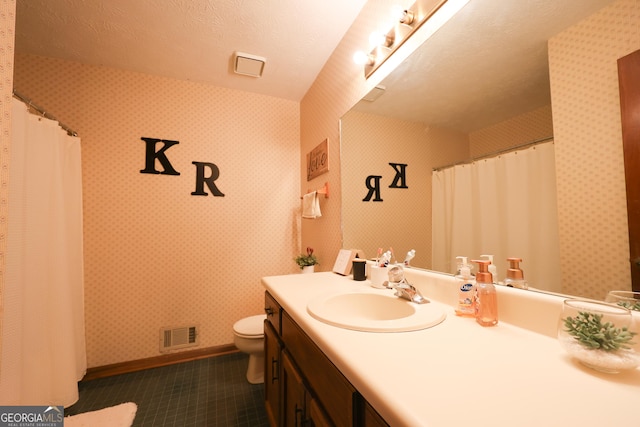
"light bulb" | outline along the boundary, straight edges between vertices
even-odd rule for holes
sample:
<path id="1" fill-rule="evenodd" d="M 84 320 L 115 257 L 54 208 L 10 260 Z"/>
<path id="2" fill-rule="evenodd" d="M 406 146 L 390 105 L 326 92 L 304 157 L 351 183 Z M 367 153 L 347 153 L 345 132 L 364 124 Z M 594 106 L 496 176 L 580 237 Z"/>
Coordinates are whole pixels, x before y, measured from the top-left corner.
<path id="1" fill-rule="evenodd" d="M 397 22 L 401 20 L 404 15 L 405 9 L 405 8 L 397 4 L 396 4 L 392 6 L 391 11 L 391 15 L 395 22 Z"/>
<path id="2" fill-rule="evenodd" d="M 353 56 L 353 59 L 356 64 L 360 65 L 364 65 L 367 61 L 367 56 L 368 56 L 365 52 L 361 51 L 357 51 Z"/>
<path id="3" fill-rule="evenodd" d="M 385 36 L 382 32 L 378 31 L 375 31 L 370 34 L 369 39 L 369 43 L 371 48 L 379 46 L 384 44 L 385 42 Z"/>
<path id="4" fill-rule="evenodd" d="M 374 59 L 373 56 L 362 51 L 358 51 L 353 55 L 353 59 L 356 64 L 361 65 L 366 65 L 364 64 L 370 65 L 374 63 Z"/>

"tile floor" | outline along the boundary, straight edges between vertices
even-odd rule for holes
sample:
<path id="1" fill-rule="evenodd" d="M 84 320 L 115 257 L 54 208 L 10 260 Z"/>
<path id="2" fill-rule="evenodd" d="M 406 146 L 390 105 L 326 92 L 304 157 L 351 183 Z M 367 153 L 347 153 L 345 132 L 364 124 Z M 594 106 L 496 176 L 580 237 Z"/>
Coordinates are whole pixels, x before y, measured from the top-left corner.
<path id="1" fill-rule="evenodd" d="M 139 405 L 133 426 L 156 426 L 207 427 L 211 426 L 238 427 L 255 427 L 268 426 L 264 402 L 264 386 L 248 384 L 245 376 L 249 356 L 241 352 L 189 362 L 83 382 L 79 386 L 79 401 L 65 410 L 65 416 L 96 410 L 126 402 L 133 402 Z"/>

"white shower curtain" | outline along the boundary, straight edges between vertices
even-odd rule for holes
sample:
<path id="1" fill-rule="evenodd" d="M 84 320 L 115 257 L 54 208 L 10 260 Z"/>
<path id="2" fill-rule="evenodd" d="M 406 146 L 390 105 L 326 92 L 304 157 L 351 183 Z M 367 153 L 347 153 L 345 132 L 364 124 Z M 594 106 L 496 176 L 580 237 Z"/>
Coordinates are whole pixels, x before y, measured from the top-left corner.
<path id="1" fill-rule="evenodd" d="M 553 143 L 549 142 L 525 149 L 434 172 L 432 178 L 432 228 L 433 232 L 432 249 L 434 270 L 454 273 L 456 268 L 455 256 L 468 256 L 471 260 L 484 254 L 493 254 L 499 280 L 504 280 L 508 266 L 507 257 L 523 258 L 521 266 L 531 287 L 560 292 L 561 286 L 557 215 L 555 167 Z"/>
<path id="2" fill-rule="evenodd" d="M 25 103 L 14 99 L 12 113 L 12 133 L 9 192 L 9 220 L 4 290 L 0 395 L 0 405 L 71 405 L 78 400 L 77 383 L 86 371 L 84 323 L 81 155 L 80 138 L 68 136 L 56 122 L 28 113 Z"/>

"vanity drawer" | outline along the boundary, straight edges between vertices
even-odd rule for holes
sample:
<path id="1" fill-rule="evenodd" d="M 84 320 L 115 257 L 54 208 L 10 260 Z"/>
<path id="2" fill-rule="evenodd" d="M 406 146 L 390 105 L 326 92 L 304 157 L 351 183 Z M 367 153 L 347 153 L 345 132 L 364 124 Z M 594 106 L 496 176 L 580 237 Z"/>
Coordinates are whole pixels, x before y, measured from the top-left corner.
<path id="1" fill-rule="evenodd" d="M 299 327 L 289 316 L 285 311 L 282 315 L 282 337 L 285 347 L 295 360 L 313 393 L 332 420 L 336 426 L 354 426 L 354 403 L 357 395 L 356 391 L 349 382 L 315 344 Z"/>
<path id="2" fill-rule="evenodd" d="M 270 295 L 268 291 L 265 291 L 265 314 L 267 315 L 267 319 L 271 324 L 274 328 L 277 333 L 281 335 L 281 328 L 282 308 L 276 300 Z"/>

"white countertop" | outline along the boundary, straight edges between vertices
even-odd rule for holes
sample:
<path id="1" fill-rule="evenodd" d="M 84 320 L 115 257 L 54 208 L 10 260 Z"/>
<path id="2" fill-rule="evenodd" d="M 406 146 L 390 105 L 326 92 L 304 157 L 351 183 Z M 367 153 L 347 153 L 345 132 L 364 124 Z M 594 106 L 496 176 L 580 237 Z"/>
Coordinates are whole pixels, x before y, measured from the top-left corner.
<path id="1" fill-rule="evenodd" d="M 306 310 L 307 303 L 315 297 L 331 292 L 362 290 L 394 293 L 372 288 L 369 281 L 360 282 L 329 272 L 265 277 L 263 283 L 265 287 L 363 396 L 391 426 L 507 426 L 512 427 L 535 426 L 640 426 L 640 415 L 637 409 L 640 402 L 640 369 L 617 374 L 604 374 L 582 366 L 568 357 L 555 338 L 555 327 L 562 298 L 535 292 L 498 287 L 500 318 L 499 325 L 492 327 L 482 327 L 471 318 L 462 318 L 454 315 L 455 285 L 450 276 L 418 272 L 407 273 L 408 280 L 422 291 L 423 295 L 446 309 L 447 317 L 441 324 L 425 330 L 398 333 L 360 332 L 335 327 L 314 319 Z"/>

